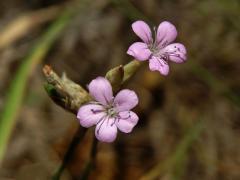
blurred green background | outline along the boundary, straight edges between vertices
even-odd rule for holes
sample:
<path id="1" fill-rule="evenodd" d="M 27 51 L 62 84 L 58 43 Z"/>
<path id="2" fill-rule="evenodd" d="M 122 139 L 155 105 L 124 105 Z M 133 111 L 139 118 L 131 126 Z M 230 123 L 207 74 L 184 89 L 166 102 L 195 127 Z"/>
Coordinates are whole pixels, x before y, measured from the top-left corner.
<path id="1" fill-rule="evenodd" d="M 136 90 L 141 102 L 136 110 L 140 118 L 139 123 L 130 135 L 119 133 L 117 140 L 112 144 L 99 143 L 96 168 L 89 179 L 114 179 L 140 179 L 227 180 L 240 180 L 240 174 L 240 29 L 240 1 L 233 0 L 101 0 L 9 0 L 0 2 L 0 136 L 0 156 L 2 160 L 0 170 L 0 180 L 16 179 L 31 180 L 37 179 L 42 180 L 49 179 L 60 162 L 65 151 L 78 125 L 76 117 L 53 103 L 47 95 L 43 87 L 45 80 L 41 68 L 47 63 L 59 74 L 66 73 L 69 78 L 85 87 L 88 82 L 97 76 L 104 76 L 109 69 L 132 60 L 126 53 L 129 45 L 138 40 L 137 36 L 132 32 L 131 23 L 139 19 L 146 20 L 149 24 L 157 26 L 162 21 L 167 20 L 176 25 L 178 32 L 177 42 L 181 42 L 186 46 L 188 53 L 188 61 L 184 64 L 171 64 L 170 76 L 162 77 L 158 72 L 150 72 L 146 63 L 126 87 Z M 88 157 L 91 137 L 90 131 L 79 146 L 62 179 L 77 179 Z"/>

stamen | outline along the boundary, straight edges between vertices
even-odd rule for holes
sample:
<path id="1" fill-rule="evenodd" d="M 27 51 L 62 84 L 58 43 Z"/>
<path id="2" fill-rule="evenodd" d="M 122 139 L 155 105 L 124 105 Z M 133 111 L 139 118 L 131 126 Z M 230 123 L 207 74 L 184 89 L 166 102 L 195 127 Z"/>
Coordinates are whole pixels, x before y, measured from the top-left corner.
<path id="1" fill-rule="evenodd" d="M 104 98 L 107 103 L 108 105 L 109 103 L 109 102 L 106 97 L 104 93 L 103 96 Z"/>
<path id="2" fill-rule="evenodd" d="M 114 117 L 114 120 L 112 124 L 110 125 L 112 126 L 117 122 L 115 121 L 119 118 L 118 117 Z"/>
<path id="3" fill-rule="evenodd" d="M 150 38 L 147 33 L 147 32 L 144 31 L 144 33 L 147 38 L 147 41 L 150 45 L 152 42 L 150 41 L 152 40 L 148 38 Z"/>
<path id="4" fill-rule="evenodd" d="M 157 35 L 156 26 L 153 27 L 154 35 L 154 39 L 158 38 L 157 37 Z"/>
<path id="5" fill-rule="evenodd" d="M 127 117 L 123 117 L 119 115 L 118 116 L 118 120 L 123 119 L 123 120 L 127 120 L 127 119 L 131 118 L 131 115 L 129 110 L 128 112 L 128 116 Z"/>
<path id="6" fill-rule="evenodd" d="M 101 122 L 101 124 L 100 125 L 99 128 L 97 129 L 97 134 L 99 134 L 99 132 L 103 124 L 106 119 L 107 116 L 105 116 L 99 120 L 97 124 L 99 124 Z M 101 121 L 102 121 L 102 122 Z"/>
<path id="7" fill-rule="evenodd" d="M 157 59 L 161 66 L 163 66 L 162 62 L 166 65 L 169 63 L 167 63 L 168 59 L 168 55 L 166 54 L 162 54 L 161 56 L 160 54 L 160 58 L 164 61 L 160 61 L 161 60 Z"/>
<path id="8" fill-rule="evenodd" d="M 169 56 L 177 57 L 181 59 L 182 61 L 186 61 L 185 60 L 183 57 L 182 58 L 180 54 L 176 54 L 172 53 L 173 54 L 169 54 Z"/>
<path id="9" fill-rule="evenodd" d="M 107 109 L 107 113 L 109 117 L 113 117 L 116 116 L 117 113 L 114 107 L 110 107 Z"/>
<path id="10" fill-rule="evenodd" d="M 157 31 L 155 26 L 153 27 L 154 35 L 154 41 L 152 46 L 153 52 L 155 50 L 158 44 L 157 39 Z"/>
<path id="11" fill-rule="evenodd" d="M 104 112 L 104 110 L 97 110 L 91 109 L 91 112 L 94 114 L 101 113 L 99 112 Z"/>
<path id="12" fill-rule="evenodd" d="M 168 65 L 167 61 L 168 62 L 168 55 L 167 54 L 160 54 L 160 55 L 158 55 L 158 58 L 156 58 L 162 68 L 164 66 L 164 64 L 166 65 Z M 161 58 L 159 59 L 159 58 Z M 165 63 L 163 64 L 163 63 Z M 160 60 L 161 59 L 161 60 Z"/>
<path id="13" fill-rule="evenodd" d="M 88 104 L 101 105 L 99 102 L 93 101 L 88 102 L 90 103 L 86 103 Z"/>
<path id="14" fill-rule="evenodd" d="M 98 124 L 102 121 L 108 116 L 106 115 L 102 117 L 96 124 Z"/>
<path id="15" fill-rule="evenodd" d="M 169 44 L 167 40 L 163 42 L 161 48 L 165 47 Z"/>

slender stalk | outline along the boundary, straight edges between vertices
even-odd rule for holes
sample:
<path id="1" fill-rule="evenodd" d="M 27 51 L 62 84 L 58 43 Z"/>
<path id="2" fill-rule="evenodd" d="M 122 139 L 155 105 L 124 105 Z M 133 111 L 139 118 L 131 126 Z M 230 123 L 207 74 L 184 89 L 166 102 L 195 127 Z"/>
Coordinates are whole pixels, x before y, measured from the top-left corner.
<path id="1" fill-rule="evenodd" d="M 93 143 L 91 149 L 90 156 L 89 160 L 86 165 L 81 176 L 80 176 L 79 180 L 87 180 L 90 174 L 92 169 L 95 168 L 95 164 L 97 152 L 97 147 L 98 141 L 94 136 Z"/>
<path id="2" fill-rule="evenodd" d="M 138 71 L 140 67 L 143 63 L 139 62 L 141 61 L 135 60 L 133 60 L 127 64 L 123 67 L 124 71 L 123 83 L 127 81 Z"/>
<path id="3" fill-rule="evenodd" d="M 52 180 L 59 180 L 66 166 L 69 162 L 71 159 L 78 144 L 80 143 L 84 136 L 87 130 L 87 129 L 84 128 L 80 126 L 79 127 L 74 136 L 64 156 L 62 163 L 58 168 L 54 175 L 52 176 Z"/>

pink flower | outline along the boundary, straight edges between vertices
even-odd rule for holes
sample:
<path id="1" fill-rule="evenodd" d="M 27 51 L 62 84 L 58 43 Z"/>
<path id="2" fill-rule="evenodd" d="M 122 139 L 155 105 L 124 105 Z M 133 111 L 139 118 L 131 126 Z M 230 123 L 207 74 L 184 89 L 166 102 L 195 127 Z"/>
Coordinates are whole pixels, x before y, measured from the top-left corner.
<path id="1" fill-rule="evenodd" d="M 134 112 L 130 111 L 133 108 L 138 104 L 138 98 L 135 92 L 130 90 L 126 89 L 121 90 L 114 98 L 113 96 L 112 87 L 108 80 L 102 77 L 98 77 L 90 82 L 89 87 L 88 85 L 90 95 L 96 100 L 88 104 L 81 106 L 78 112 L 77 117 L 79 119 L 82 126 L 87 128 L 96 125 L 95 132 L 96 137 L 99 141 L 108 142 L 112 142 L 116 139 L 117 133 L 117 129 L 125 133 L 130 133 L 135 125 L 137 124 L 138 120 L 138 116 Z"/>
<path id="2" fill-rule="evenodd" d="M 144 61 L 149 59 L 149 67 L 151 71 L 159 71 L 163 75 L 168 75 L 169 71 L 169 66 L 168 64 L 169 60 L 176 63 L 182 63 L 186 61 L 186 49 L 184 45 L 179 43 L 171 43 L 176 39 L 177 31 L 174 25 L 169 22 L 165 21 L 161 23 L 158 27 L 157 32 L 154 28 L 155 35 L 155 39 L 152 38 L 152 33 L 148 25 L 143 21 L 137 21 L 132 24 L 132 28 L 136 35 L 141 38 L 144 42 L 136 42 L 131 45 L 126 53 L 132 56 L 136 59 L 140 61 Z"/>

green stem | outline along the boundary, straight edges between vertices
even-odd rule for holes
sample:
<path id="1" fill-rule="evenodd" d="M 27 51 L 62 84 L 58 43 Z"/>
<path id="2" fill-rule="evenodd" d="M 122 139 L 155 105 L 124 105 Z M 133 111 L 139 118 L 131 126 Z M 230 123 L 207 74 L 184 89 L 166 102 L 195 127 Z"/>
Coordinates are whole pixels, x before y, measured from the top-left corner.
<path id="1" fill-rule="evenodd" d="M 123 83 L 129 80 L 137 71 L 141 65 L 142 64 L 141 62 L 137 60 L 134 60 L 130 62 L 123 67 L 124 71 Z"/>
<path id="2" fill-rule="evenodd" d="M 79 127 L 74 136 L 68 148 L 68 149 L 65 154 L 61 165 L 60 165 L 55 173 L 52 178 L 52 180 L 59 180 L 66 166 L 69 162 L 71 159 L 72 155 L 73 155 L 76 148 L 79 143 L 80 143 L 84 136 L 87 130 L 87 129 L 84 128 L 80 126 Z"/>
<path id="3" fill-rule="evenodd" d="M 80 180 L 87 180 L 89 176 L 92 169 L 95 168 L 95 164 L 97 152 L 97 147 L 98 141 L 94 136 L 94 138 L 90 154 L 90 156 L 89 160 L 86 165 L 80 178 Z"/>

